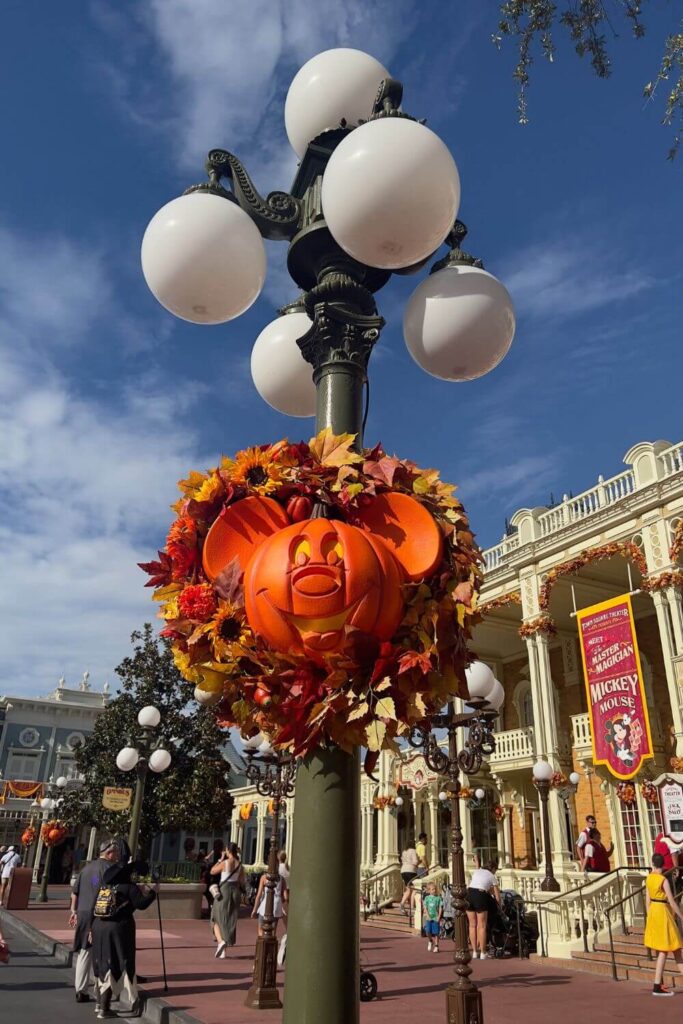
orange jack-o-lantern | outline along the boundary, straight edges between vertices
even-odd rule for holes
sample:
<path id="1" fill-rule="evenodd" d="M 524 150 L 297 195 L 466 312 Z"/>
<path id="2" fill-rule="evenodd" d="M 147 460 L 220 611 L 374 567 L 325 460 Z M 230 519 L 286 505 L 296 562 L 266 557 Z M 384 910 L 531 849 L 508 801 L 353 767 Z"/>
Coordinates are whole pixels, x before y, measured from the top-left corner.
<path id="1" fill-rule="evenodd" d="M 244 573 L 245 606 L 249 625 L 277 651 L 303 654 L 320 663 L 326 655 L 343 650 L 349 629 L 359 630 L 383 641 L 391 639 L 400 623 L 405 609 L 400 585 L 406 579 L 418 580 L 432 572 L 441 559 L 442 545 L 440 529 L 426 508 L 409 496 L 394 492 L 377 497 L 358 513 L 359 527 L 320 517 L 290 524 L 281 506 L 271 498 L 250 497 L 228 507 L 214 523 L 205 540 L 203 559 L 205 572 L 212 580 L 236 557 Z"/>

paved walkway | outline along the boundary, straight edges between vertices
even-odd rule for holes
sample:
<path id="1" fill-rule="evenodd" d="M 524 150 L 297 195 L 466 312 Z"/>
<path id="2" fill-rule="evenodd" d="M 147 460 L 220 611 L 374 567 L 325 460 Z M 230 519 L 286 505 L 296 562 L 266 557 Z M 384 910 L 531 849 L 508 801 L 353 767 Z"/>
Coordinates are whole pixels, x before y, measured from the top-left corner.
<path id="1" fill-rule="evenodd" d="M 537 961 L 512 960 L 476 962 L 473 976 L 482 989 L 487 1024 L 533 1024 L 552 1020 L 552 1024 L 574 1024 L 581 1019 L 597 1019 L 602 1024 L 651 1024 L 678 1024 L 683 1014 L 683 995 L 667 1000 L 653 1000 L 649 987 L 547 967 Z M 226 961 L 214 960 L 211 934 L 207 921 L 170 921 L 164 926 L 169 992 L 163 991 L 158 929 L 146 920 L 138 926 L 138 970 L 149 979 L 144 987 L 149 996 L 159 997 L 205 1024 L 243 1024 L 278 1023 L 282 1017 L 279 1011 L 251 1011 L 242 1005 L 250 983 L 256 924 L 246 917 L 239 922 L 237 943 Z M 449 944 L 437 955 L 427 953 L 424 940 L 366 927 L 362 929 L 362 963 L 377 975 L 380 999 L 361 1005 L 361 1024 L 376 1024 L 389 1020 L 395 1024 L 446 1024 L 444 988 L 452 976 Z M 57 941 L 70 942 L 66 899 L 62 897 L 44 905 L 34 905 L 17 915 Z M 44 1009 L 51 1005 L 52 992 L 37 993 L 28 978 L 25 1007 L 37 997 Z M 18 1004 L 9 1020 L 22 1020 L 23 1012 Z M 7 975 L 2 968 L 0 990 Z M 3 1010 L 6 1004 L 3 994 L 0 1000 Z"/>

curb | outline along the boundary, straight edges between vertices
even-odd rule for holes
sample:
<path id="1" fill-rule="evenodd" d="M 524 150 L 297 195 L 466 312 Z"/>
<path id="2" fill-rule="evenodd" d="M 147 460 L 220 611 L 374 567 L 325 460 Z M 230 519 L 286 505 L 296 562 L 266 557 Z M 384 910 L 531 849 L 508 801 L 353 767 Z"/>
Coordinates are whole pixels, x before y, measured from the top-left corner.
<path id="1" fill-rule="evenodd" d="M 61 966 L 72 968 L 73 953 L 70 947 L 51 938 L 27 922 L 4 909 L 0 909 L 0 924 L 11 935 L 12 931 L 25 938 L 41 952 L 53 957 Z M 143 1005 L 141 1019 L 151 1024 L 204 1024 L 200 1020 L 181 1010 L 176 1009 L 167 1000 L 157 997 L 149 998 L 142 987 L 139 992 Z M 120 1020 L 126 1020 L 125 1014 L 121 1013 Z"/>

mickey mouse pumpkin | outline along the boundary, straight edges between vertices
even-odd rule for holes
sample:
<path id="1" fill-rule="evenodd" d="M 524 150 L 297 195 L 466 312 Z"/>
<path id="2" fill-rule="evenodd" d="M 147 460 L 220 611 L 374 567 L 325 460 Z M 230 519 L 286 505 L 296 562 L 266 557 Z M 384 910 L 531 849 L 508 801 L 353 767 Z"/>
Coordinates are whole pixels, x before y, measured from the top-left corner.
<path id="1" fill-rule="evenodd" d="M 383 641 L 392 639 L 404 615 L 404 603 L 401 587 L 406 580 L 418 580 L 430 575 L 442 559 L 441 530 L 425 506 L 408 495 L 392 492 L 374 497 L 368 505 L 355 513 L 356 526 L 319 515 L 291 524 L 283 508 L 272 498 L 251 496 L 225 508 L 207 534 L 203 551 L 204 572 L 212 582 L 236 558 L 244 576 L 245 608 L 250 627 L 278 652 L 295 652 L 321 664 L 328 655 L 343 651 L 351 631 L 358 630 Z"/>

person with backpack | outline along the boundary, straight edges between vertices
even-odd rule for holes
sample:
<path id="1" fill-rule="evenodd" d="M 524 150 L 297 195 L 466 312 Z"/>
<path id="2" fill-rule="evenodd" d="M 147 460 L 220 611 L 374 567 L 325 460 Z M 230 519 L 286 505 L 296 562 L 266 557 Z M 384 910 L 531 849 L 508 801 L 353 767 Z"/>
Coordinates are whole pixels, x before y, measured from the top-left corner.
<path id="1" fill-rule="evenodd" d="M 214 954 L 216 958 L 226 959 L 226 948 L 235 945 L 237 921 L 242 894 L 242 890 L 246 885 L 244 872 L 237 845 L 233 843 L 229 843 L 218 862 L 210 870 L 211 876 L 220 876 L 218 895 L 212 906 L 211 921 L 218 945 Z"/>
<path id="2" fill-rule="evenodd" d="M 159 882 L 152 886 L 140 886 L 133 881 L 133 876 L 147 873 L 148 865 L 141 861 L 113 863 L 104 874 L 95 905 L 92 931 L 93 963 L 98 1020 L 117 1016 L 110 1008 L 111 1001 L 124 993 L 130 1005 L 127 1017 L 138 1017 L 141 1011 L 136 970 L 136 931 L 134 919 L 134 911 L 146 909 L 158 897 Z"/>
<path id="3" fill-rule="evenodd" d="M 70 905 L 69 926 L 75 929 L 73 947 L 75 958 L 75 997 L 77 1002 L 88 1002 L 90 998 L 88 988 L 92 982 L 91 959 L 91 935 L 95 905 L 105 872 L 119 859 L 119 848 L 116 839 L 107 839 L 100 844 L 98 858 L 85 866 L 76 878 L 72 891 Z"/>

